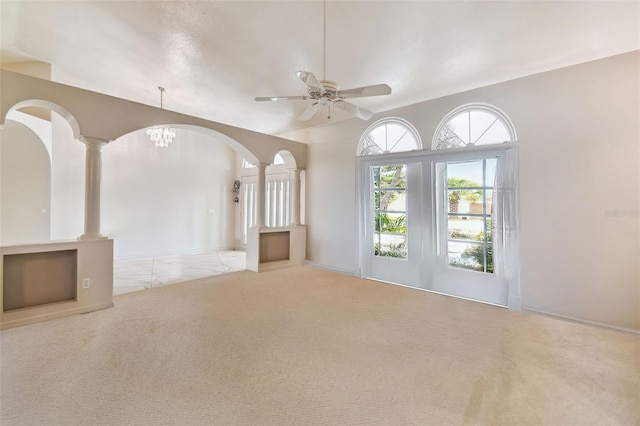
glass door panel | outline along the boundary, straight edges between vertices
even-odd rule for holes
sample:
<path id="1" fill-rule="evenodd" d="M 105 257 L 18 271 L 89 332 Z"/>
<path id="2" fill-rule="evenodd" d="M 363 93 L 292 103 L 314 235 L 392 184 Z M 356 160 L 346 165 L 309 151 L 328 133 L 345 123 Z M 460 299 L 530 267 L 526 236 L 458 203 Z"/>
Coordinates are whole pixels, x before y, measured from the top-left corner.
<path id="1" fill-rule="evenodd" d="M 400 163 L 382 164 L 373 163 L 363 166 L 363 176 L 366 180 L 367 194 L 365 202 L 366 230 L 366 243 L 363 254 L 363 275 L 370 278 L 414 286 L 418 286 L 420 259 L 421 230 L 420 205 L 420 164 L 404 164 Z"/>
<path id="2" fill-rule="evenodd" d="M 373 244 L 373 254 L 377 256 L 407 259 L 407 207 L 406 196 L 407 182 L 406 165 L 371 166 L 372 190 L 371 198 L 374 204 L 372 212 L 374 221 Z"/>
<path id="3" fill-rule="evenodd" d="M 482 159 L 477 160 L 458 162 L 450 162 L 445 164 L 445 180 L 447 213 L 446 220 L 447 262 L 450 267 L 465 269 L 488 273 L 493 273 L 492 246 L 492 229 L 491 222 L 493 191 L 496 173 L 496 159 Z"/>

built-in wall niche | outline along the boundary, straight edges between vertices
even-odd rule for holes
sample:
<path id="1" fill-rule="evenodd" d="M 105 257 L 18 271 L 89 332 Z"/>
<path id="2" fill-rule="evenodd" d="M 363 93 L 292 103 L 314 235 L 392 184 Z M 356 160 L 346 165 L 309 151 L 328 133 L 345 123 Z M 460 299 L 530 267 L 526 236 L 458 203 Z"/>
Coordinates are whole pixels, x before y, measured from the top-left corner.
<path id="1" fill-rule="evenodd" d="M 260 263 L 289 260 L 290 250 L 290 231 L 282 231 L 278 232 L 260 233 Z"/>
<path id="2" fill-rule="evenodd" d="M 58 302 L 77 300 L 77 249 L 67 250 L 7 255 L 3 255 L 3 312 Z"/>

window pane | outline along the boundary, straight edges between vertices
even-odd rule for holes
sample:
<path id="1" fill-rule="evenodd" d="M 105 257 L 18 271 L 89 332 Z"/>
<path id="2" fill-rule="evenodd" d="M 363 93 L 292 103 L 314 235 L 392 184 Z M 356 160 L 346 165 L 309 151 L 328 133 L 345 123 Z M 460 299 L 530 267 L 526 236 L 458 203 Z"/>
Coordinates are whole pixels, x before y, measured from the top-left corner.
<path id="1" fill-rule="evenodd" d="M 488 132 L 497 124 L 497 117 L 493 114 L 489 113 L 485 111 L 475 110 L 470 112 L 471 128 L 470 133 L 471 131 L 470 139 L 471 143 L 477 145 L 480 139 L 485 137 Z"/>
<path id="2" fill-rule="evenodd" d="M 485 244 L 479 244 L 456 242 L 449 241 L 448 246 L 448 262 L 450 266 L 484 272 L 485 254 Z"/>
<path id="3" fill-rule="evenodd" d="M 460 268 L 486 272 L 493 272 L 491 253 L 492 245 L 491 226 L 490 222 L 493 196 L 493 189 L 487 189 L 483 184 L 494 185 L 497 159 L 481 160 L 447 163 L 447 192 L 448 212 L 446 224 L 448 262 L 450 266 Z"/>
<path id="4" fill-rule="evenodd" d="M 379 201 L 378 208 L 383 211 L 399 211 L 403 212 L 406 211 L 406 195 L 404 190 L 390 190 L 386 191 L 380 191 Z"/>
<path id="5" fill-rule="evenodd" d="M 373 166 L 371 174 L 373 182 L 373 188 L 372 193 L 374 205 L 374 240 L 373 244 L 374 254 L 380 256 L 406 258 L 407 254 L 406 233 L 406 165 L 391 165 L 389 166 Z"/>
<path id="6" fill-rule="evenodd" d="M 437 138 L 434 142 L 436 149 L 448 149 L 469 146 L 496 144 L 501 144 L 507 142 L 514 142 L 514 137 L 507 122 L 502 117 L 500 113 L 485 105 L 479 105 L 475 106 L 464 106 L 451 113 L 452 117 L 442 124 L 437 131 Z"/>
<path id="7" fill-rule="evenodd" d="M 490 187 L 496 186 L 495 185 L 497 159 L 493 158 L 494 159 L 487 159 L 486 161 L 485 182 L 485 186 Z"/>
<path id="8" fill-rule="evenodd" d="M 380 234 L 379 241 L 374 246 L 374 254 L 379 256 L 401 258 L 407 258 L 407 249 L 406 236 Z"/>
<path id="9" fill-rule="evenodd" d="M 459 217 L 449 216 L 448 225 L 448 239 L 467 240 L 484 241 L 484 222 L 482 217 L 470 217 L 466 220 Z"/>
<path id="10" fill-rule="evenodd" d="M 362 143 L 361 149 L 359 155 L 361 156 L 381 154 L 382 152 L 381 148 L 377 145 L 375 141 L 371 135 L 366 135 Z"/>
<path id="11" fill-rule="evenodd" d="M 375 230 L 385 233 L 389 233 L 406 234 L 406 217 L 404 214 L 392 213 L 378 213 L 378 219 L 379 229 Z"/>
<path id="12" fill-rule="evenodd" d="M 482 213 L 482 195 L 483 191 L 479 189 L 466 189 L 462 190 L 448 190 L 448 213 L 470 214 L 473 213 Z"/>
<path id="13" fill-rule="evenodd" d="M 453 163 L 448 163 L 447 170 L 448 186 L 455 186 L 457 187 L 462 186 L 481 187 L 483 180 L 483 160 L 478 160 L 474 161 L 470 161 Z"/>
<path id="14" fill-rule="evenodd" d="M 502 121 L 498 120 L 477 140 L 475 144 L 477 145 L 500 144 L 506 142 L 511 142 L 511 138 L 508 131 L 506 127 Z"/>
<path id="15" fill-rule="evenodd" d="M 485 191 L 486 201 L 486 215 L 490 217 L 493 213 L 493 198 L 494 190 L 490 189 Z"/>
<path id="16" fill-rule="evenodd" d="M 389 166 L 376 167 L 379 171 L 379 181 L 380 188 L 406 188 L 406 165 L 391 165 Z"/>
<path id="17" fill-rule="evenodd" d="M 386 137 L 385 126 L 381 125 L 373 129 L 368 135 L 382 153 L 386 152 Z"/>
<path id="18" fill-rule="evenodd" d="M 452 119 L 448 122 L 450 129 L 465 145 L 470 143 L 469 124 L 469 112 L 463 112 Z"/>
<path id="19" fill-rule="evenodd" d="M 371 155 L 388 153 L 393 152 L 409 151 L 421 148 L 421 143 L 417 134 L 410 124 L 404 120 L 391 118 L 392 119 L 385 119 L 375 123 L 368 129 L 366 134 L 362 136 L 359 146 L 359 155 Z"/>

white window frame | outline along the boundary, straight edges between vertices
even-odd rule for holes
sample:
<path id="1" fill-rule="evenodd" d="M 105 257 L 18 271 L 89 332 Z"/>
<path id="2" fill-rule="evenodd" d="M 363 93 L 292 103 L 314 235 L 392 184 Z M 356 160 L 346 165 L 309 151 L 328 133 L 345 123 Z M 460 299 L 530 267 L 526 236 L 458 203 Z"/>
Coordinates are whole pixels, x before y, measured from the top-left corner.
<path id="1" fill-rule="evenodd" d="M 411 123 L 404 119 L 397 117 L 386 117 L 375 122 L 366 129 L 361 137 L 357 146 L 356 156 L 360 157 L 372 155 L 378 155 L 401 152 L 409 152 L 407 151 L 399 151 L 391 150 L 387 152 L 374 153 L 364 154 L 362 153 L 363 147 L 367 142 L 371 132 L 381 126 L 391 123 L 399 125 L 405 128 L 407 132 L 411 134 L 416 142 L 416 147 L 412 150 L 423 150 L 423 145 L 419 133 Z"/>
<path id="2" fill-rule="evenodd" d="M 447 150 L 429 150 L 395 153 L 377 156 L 365 156 L 356 158 L 356 182 L 357 188 L 369 187 L 364 184 L 370 180 L 370 165 L 375 164 L 407 164 L 421 161 L 427 164 L 431 164 L 432 182 L 437 182 L 436 176 L 435 163 L 442 162 L 476 160 L 483 157 L 500 157 L 504 163 L 499 169 L 500 177 L 496 189 L 493 202 L 502 207 L 502 211 L 496 213 L 500 216 L 491 222 L 497 233 L 493 242 L 494 276 L 505 283 L 507 294 L 506 306 L 517 311 L 521 308 L 519 246 L 517 192 L 517 145 L 510 143 Z M 450 269 L 446 257 L 446 252 L 442 254 L 442 239 L 448 236 L 442 234 L 442 225 L 435 220 L 438 216 L 438 209 L 442 209 L 442 202 L 437 203 L 438 188 L 425 188 L 427 198 L 431 199 L 430 208 L 426 205 L 423 214 L 427 217 L 423 249 L 433 254 L 425 262 L 424 271 L 420 274 L 424 277 L 433 272 L 432 267 Z M 364 277 L 363 270 L 371 251 L 369 237 L 371 224 L 365 219 L 368 195 L 358 190 L 356 201 L 357 232 L 356 251 L 359 264 L 358 276 Z M 472 271 L 463 271 L 474 274 L 489 275 L 484 273 Z M 412 235 L 406 235 L 409 240 Z M 422 173 L 429 173 L 428 169 Z"/>
<path id="3" fill-rule="evenodd" d="M 500 109 L 488 103 L 467 103 L 456 108 L 447 113 L 440 122 L 437 127 L 432 140 L 431 149 L 435 150 L 452 149 L 461 149 L 465 147 L 437 148 L 439 140 L 439 136 L 443 128 L 454 118 L 461 114 L 476 111 L 482 111 L 494 115 L 497 119 L 501 121 L 509 133 L 510 139 L 509 141 L 502 141 L 502 143 L 512 143 L 517 141 L 517 136 L 515 128 L 507 115 Z M 498 144 L 482 144 L 482 146 L 500 145 Z M 473 144 L 468 144 L 466 147 L 473 147 Z"/>

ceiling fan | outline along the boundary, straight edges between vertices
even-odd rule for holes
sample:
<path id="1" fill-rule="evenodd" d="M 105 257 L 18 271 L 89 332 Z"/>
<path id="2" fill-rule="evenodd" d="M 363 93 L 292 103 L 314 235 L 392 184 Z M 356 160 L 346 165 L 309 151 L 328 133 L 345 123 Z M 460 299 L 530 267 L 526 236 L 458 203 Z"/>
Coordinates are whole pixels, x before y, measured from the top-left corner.
<path id="1" fill-rule="evenodd" d="M 319 81 L 313 73 L 305 71 L 297 71 L 296 75 L 308 88 L 308 94 L 300 96 L 286 96 L 256 97 L 255 101 L 303 100 L 311 100 L 313 101 L 297 119 L 302 121 L 308 120 L 322 107 L 327 106 L 328 110 L 328 118 L 331 118 L 331 108 L 332 106 L 343 110 L 350 114 L 362 119 L 367 120 L 373 116 L 373 112 L 346 101 L 344 99 L 373 96 L 386 95 L 391 94 L 391 87 L 386 84 L 380 84 L 344 90 L 335 82 L 323 79 Z M 325 74 L 326 62 L 326 0 L 324 4 L 323 60 L 323 75 Z"/>
<path id="2" fill-rule="evenodd" d="M 305 111 L 298 117 L 298 120 L 308 120 L 317 112 L 320 107 L 327 106 L 329 111 L 329 119 L 331 106 L 341 109 L 364 120 L 368 120 L 374 113 L 344 100 L 347 99 L 361 97 L 384 95 L 391 94 L 391 87 L 385 84 L 381 84 L 361 87 L 345 90 L 341 90 L 340 86 L 334 82 L 326 80 L 318 80 L 313 73 L 302 71 L 297 71 L 296 74 L 301 81 L 308 86 L 308 94 L 300 96 L 255 97 L 256 101 L 300 100 L 313 100 L 313 103 L 307 107 Z"/>

